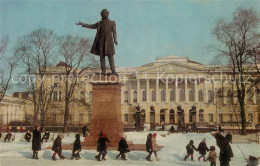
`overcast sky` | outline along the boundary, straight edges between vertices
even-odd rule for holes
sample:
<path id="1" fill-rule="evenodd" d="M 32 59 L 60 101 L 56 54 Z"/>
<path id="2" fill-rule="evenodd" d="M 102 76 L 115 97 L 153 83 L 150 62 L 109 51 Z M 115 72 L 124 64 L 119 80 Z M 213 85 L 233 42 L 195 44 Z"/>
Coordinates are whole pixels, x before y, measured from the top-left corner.
<path id="1" fill-rule="evenodd" d="M 145 0 L 106 0 L 66 0 L 0 0 L 0 35 L 8 35 L 10 39 L 9 51 L 11 51 L 17 37 L 27 34 L 38 28 L 45 28 L 53 30 L 59 35 L 71 34 L 85 36 L 93 40 L 97 30 L 86 29 L 75 25 L 78 20 L 87 23 L 94 23 L 100 20 L 100 11 L 104 8 L 108 9 L 110 13 L 110 19 L 116 21 L 118 40 L 119 45 L 116 48 L 115 62 L 116 66 L 124 67 L 139 66 L 154 61 L 156 57 L 161 57 L 169 55 L 188 57 L 192 60 L 206 64 L 210 62 L 214 54 L 209 47 L 215 40 L 212 32 L 216 23 L 219 18 L 231 19 L 234 11 L 240 6 L 248 8 L 260 9 L 260 1 L 247 0 L 243 1 L 233 0 L 226 1 L 192 0 L 194 1 L 181 0 L 175 1 L 165 0 L 159 1 Z"/>

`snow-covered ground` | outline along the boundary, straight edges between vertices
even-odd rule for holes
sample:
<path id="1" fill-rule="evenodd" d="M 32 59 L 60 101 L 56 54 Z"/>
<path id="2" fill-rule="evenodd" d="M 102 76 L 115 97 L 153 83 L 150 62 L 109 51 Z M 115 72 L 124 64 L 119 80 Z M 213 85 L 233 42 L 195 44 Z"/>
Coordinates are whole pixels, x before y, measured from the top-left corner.
<path id="1" fill-rule="evenodd" d="M 190 161 L 190 157 L 187 162 L 182 160 L 186 154 L 185 146 L 189 143 L 190 139 L 194 139 L 194 145 L 197 147 L 200 142 L 203 138 L 206 138 L 208 147 L 212 145 L 216 146 L 216 142 L 214 138 L 209 134 L 199 134 L 195 133 L 181 134 L 182 133 L 167 135 L 167 132 L 159 131 L 161 132 L 155 132 L 158 134 L 157 139 L 158 144 L 165 147 L 160 151 L 158 153 L 160 161 L 155 161 L 154 155 L 152 156 L 153 162 L 149 162 L 145 160 L 147 153 L 139 151 L 132 151 L 127 154 L 128 161 L 116 160 L 115 158 L 118 153 L 117 151 L 108 151 L 107 160 L 98 162 L 94 157 L 97 153 L 95 150 L 82 150 L 81 155 L 82 159 L 78 160 L 70 160 L 71 155 L 71 151 L 67 150 L 64 150 L 63 153 L 67 158 L 66 160 L 62 160 L 52 161 L 51 159 L 52 151 L 48 149 L 47 151 L 45 148 L 52 145 L 52 142 L 44 143 L 42 149 L 39 153 L 39 160 L 35 160 L 31 159 L 32 152 L 31 149 L 31 143 L 19 142 L 19 138 L 23 136 L 20 134 L 16 134 L 16 142 L 10 143 L 6 143 L 0 142 L 0 166 L 35 165 L 39 166 L 44 165 L 58 166 L 65 165 L 107 165 L 105 166 L 114 165 L 112 166 L 119 165 L 145 165 L 161 165 L 165 166 L 169 165 L 173 166 L 206 166 L 210 165 L 208 161 L 206 163 L 197 161 L 199 154 L 198 152 L 195 152 L 194 157 L 195 161 Z M 247 158 L 251 155 L 259 157 L 260 155 L 260 145 L 256 144 L 231 144 L 234 154 L 235 158 L 232 158 L 231 165 L 234 166 L 242 166 L 247 165 L 242 154 L 238 147 L 242 148 Z M 146 140 L 146 137 L 149 132 L 148 131 L 144 132 L 126 132 L 127 138 L 128 141 L 132 141 L 137 144 L 144 144 Z M 74 134 L 71 133 L 69 136 L 65 134 L 65 138 L 63 140 L 63 144 L 70 143 L 74 143 Z M 166 134 L 166 137 L 162 137 L 161 134 Z M 219 149 L 217 147 L 217 153 L 219 153 Z M 217 161 L 218 165 L 220 163 Z"/>

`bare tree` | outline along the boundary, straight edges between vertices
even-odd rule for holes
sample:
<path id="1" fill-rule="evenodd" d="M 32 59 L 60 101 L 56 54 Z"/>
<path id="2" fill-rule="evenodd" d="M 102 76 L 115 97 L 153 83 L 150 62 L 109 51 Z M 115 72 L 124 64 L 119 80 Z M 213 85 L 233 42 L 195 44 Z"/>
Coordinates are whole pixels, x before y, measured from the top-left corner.
<path id="1" fill-rule="evenodd" d="M 16 49 L 16 56 L 21 58 L 22 64 L 21 64 L 24 69 L 27 76 L 26 87 L 31 94 L 30 100 L 34 105 L 34 114 L 33 123 L 37 124 L 40 116 L 40 122 L 44 127 L 45 115 L 49 111 L 52 100 L 53 87 L 52 84 L 46 83 L 46 79 L 48 71 L 48 67 L 50 67 L 54 61 L 54 51 L 55 43 L 57 38 L 53 31 L 44 29 L 37 29 L 31 33 L 22 37 L 18 39 Z"/>
<path id="2" fill-rule="evenodd" d="M 254 49 L 256 45 L 255 43 L 259 43 L 257 30 L 259 23 L 259 19 L 256 13 L 253 9 L 244 9 L 240 6 L 233 14 L 233 18 L 231 21 L 219 20 L 215 28 L 214 32 L 220 44 L 217 49 L 220 53 L 219 56 L 226 60 L 226 65 L 229 67 L 232 77 L 235 82 L 237 92 L 236 96 L 237 96 L 240 108 L 241 121 L 242 129 L 241 134 L 246 134 L 246 127 L 245 104 L 245 97 L 247 90 L 248 86 L 251 86 L 248 82 L 248 75 L 251 75 L 252 67 L 250 60 L 250 52 Z"/>
<path id="3" fill-rule="evenodd" d="M 5 95 L 8 89 L 10 89 L 11 83 L 12 74 L 13 74 L 15 68 L 17 63 L 17 59 L 12 56 L 14 55 L 9 56 L 5 56 L 7 51 L 6 52 L 8 43 L 8 37 L 2 37 L 0 41 L 0 67 L 1 65 L 0 72 L 0 102 L 1 102 Z"/>
<path id="4" fill-rule="evenodd" d="M 65 103 L 64 120 L 64 125 L 63 132 L 67 132 L 68 130 L 68 124 L 70 113 L 70 103 L 74 101 L 75 100 L 75 96 L 73 96 L 76 87 L 76 85 L 78 89 L 80 85 L 78 81 L 78 79 L 83 72 L 84 71 L 89 68 L 96 65 L 97 64 L 96 60 L 93 55 L 92 56 L 89 52 L 90 48 L 90 41 L 87 39 L 80 37 L 74 37 L 70 35 L 65 36 L 67 37 L 61 37 L 59 41 L 59 52 L 61 55 L 61 59 L 64 63 L 64 72 L 65 96 L 64 105 Z"/>

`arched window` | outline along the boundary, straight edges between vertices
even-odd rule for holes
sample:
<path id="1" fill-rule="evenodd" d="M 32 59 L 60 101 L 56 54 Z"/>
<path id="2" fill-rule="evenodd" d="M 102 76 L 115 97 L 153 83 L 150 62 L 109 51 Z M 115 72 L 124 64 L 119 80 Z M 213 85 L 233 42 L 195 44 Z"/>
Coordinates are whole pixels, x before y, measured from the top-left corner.
<path id="1" fill-rule="evenodd" d="M 233 91 L 229 90 L 227 92 L 227 102 L 228 104 L 232 104 L 233 102 L 233 97 L 232 92 Z"/>
<path id="2" fill-rule="evenodd" d="M 252 101 L 253 95 L 252 96 L 252 91 L 251 90 L 247 90 L 247 101 Z"/>
<path id="3" fill-rule="evenodd" d="M 146 97 L 146 92 L 147 91 L 143 90 L 142 95 L 142 101 L 146 101 L 147 100 Z"/>
<path id="4" fill-rule="evenodd" d="M 170 109 L 170 124 L 174 124 L 175 122 L 175 114 L 173 113 L 175 113 L 173 109 Z"/>
<path id="5" fill-rule="evenodd" d="M 170 92 L 170 101 L 175 101 L 175 92 L 176 91 L 172 90 Z"/>
<path id="6" fill-rule="evenodd" d="M 89 93 L 89 102 L 92 102 L 93 92 L 91 90 Z"/>
<path id="7" fill-rule="evenodd" d="M 212 90 L 209 90 L 208 93 L 208 102 L 213 102 L 213 94 Z"/>
<path id="8" fill-rule="evenodd" d="M 199 97 L 199 101 L 203 101 L 203 91 L 201 90 L 200 89 L 198 93 Z"/>
<path id="9" fill-rule="evenodd" d="M 200 122 L 204 122 L 204 114 L 203 116 L 204 111 L 205 110 L 201 109 L 199 111 L 199 120 Z"/>
<path id="10" fill-rule="evenodd" d="M 179 92 L 180 96 L 180 101 L 185 101 L 185 95 L 184 90 L 180 90 Z"/>
<path id="11" fill-rule="evenodd" d="M 155 90 L 152 90 L 152 101 L 156 101 L 156 94 Z"/>
<path id="12" fill-rule="evenodd" d="M 124 102 L 128 102 L 128 91 L 125 91 L 124 94 Z"/>
<path id="13" fill-rule="evenodd" d="M 82 91 L 80 93 L 80 98 L 81 100 L 85 100 L 85 93 L 86 92 Z"/>
<path id="14" fill-rule="evenodd" d="M 189 101 L 194 101 L 194 95 L 195 97 L 194 93 L 194 90 L 190 90 L 189 93 Z"/>
<path id="15" fill-rule="evenodd" d="M 134 91 L 133 93 L 134 99 L 133 97 L 133 102 L 137 102 L 137 91 Z"/>
<path id="16" fill-rule="evenodd" d="M 217 97 L 218 101 L 219 104 L 223 104 L 224 102 L 224 97 L 223 92 L 220 88 L 217 93 L 217 94 L 218 99 Z"/>
<path id="17" fill-rule="evenodd" d="M 166 101 L 166 95 L 165 90 L 161 90 L 161 101 Z"/>

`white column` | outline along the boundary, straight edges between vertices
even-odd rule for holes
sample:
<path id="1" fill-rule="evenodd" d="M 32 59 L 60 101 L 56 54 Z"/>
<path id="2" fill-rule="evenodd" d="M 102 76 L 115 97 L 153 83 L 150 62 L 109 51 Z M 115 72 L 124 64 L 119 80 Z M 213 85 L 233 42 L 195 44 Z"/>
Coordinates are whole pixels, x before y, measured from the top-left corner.
<path id="1" fill-rule="evenodd" d="M 212 91 L 214 95 L 213 94 L 214 98 L 214 104 L 216 104 L 216 102 L 217 98 L 215 89 L 216 87 L 214 80 L 212 83 L 213 87 L 212 85 L 213 89 Z"/>
<path id="2" fill-rule="evenodd" d="M 132 104 L 132 84 L 133 83 L 129 82 L 128 91 L 128 100 L 129 104 Z"/>
<path id="3" fill-rule="evenodd" d="M 203 85 L 203 98 L 205 103 L 208 103 L 208 94 L 206 82 L 206 80 L 205 78 Z"/>
<path id="4" fill-rule="evenodd" d="M 159 79 L 157 77 L 156 84 L 156 103 L 159 103 Z"/>
<path id="5" fill-rule="evenodd" d="M 197 78 L 196 78 L 194 83 L 195 97 L 195 103 L 198 103 L 198 91 Z"/>
<path id="6" fill-rule="evenodd" d="M 254 87 L 252 91 L 253 93 L 253 104 L 257 104 L 257 89 L 255 88 Z"/>
<path id="7" fill-rule="evenodd" d="M 150 101 L 150 94 L 149 91 L 150 93 L 149 83 L 149 79 L 146 79 L 146 100 L 148 104 Z"/>
<path id="8" fill-rule="evenodd" d="M 166 103 L 170 102 L 169 101 L 169 97 L 167 96 L 169 96 L 168 89 L 168 77 L 166 78 L 165 89 L 166 99 Z"/>
<path id="9" fill-rule="evenodd" d="M 176 79 L 175 82 L 175 99 L 176 105 L 178 103 L 179 99 L 178 85 L 178 79 Z"/>
<path id="10" fill-rule="evenodd" d="M 188 103 L 188 89 L 187 85 L 188 83 L 187 76 L 185 76 L 185 103 Z"/>
<path id="11" fill-rule="evenodd" d="M 139 105 L 140 101 L 140 79 L 137 79 L 137 102 Z"/>

